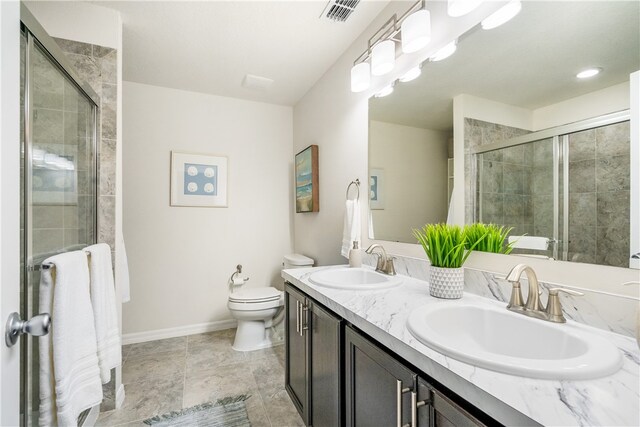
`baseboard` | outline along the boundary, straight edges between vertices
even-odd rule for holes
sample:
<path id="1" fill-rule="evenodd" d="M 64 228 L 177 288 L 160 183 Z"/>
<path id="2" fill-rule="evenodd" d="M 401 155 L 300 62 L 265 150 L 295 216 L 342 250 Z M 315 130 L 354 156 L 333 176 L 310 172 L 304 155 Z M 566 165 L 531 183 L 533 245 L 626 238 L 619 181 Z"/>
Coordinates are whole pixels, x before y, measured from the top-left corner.
<path id="1" fill-rule="evenodd" d="M 179 327 L 155 330 L 135 333 L 123 334 L 122 339 L 122 344 L 125 345 L 176 337 L 184 336 L 222 330 L 237 327 L 237 322 L 233 319 L 189 325 Z"/>

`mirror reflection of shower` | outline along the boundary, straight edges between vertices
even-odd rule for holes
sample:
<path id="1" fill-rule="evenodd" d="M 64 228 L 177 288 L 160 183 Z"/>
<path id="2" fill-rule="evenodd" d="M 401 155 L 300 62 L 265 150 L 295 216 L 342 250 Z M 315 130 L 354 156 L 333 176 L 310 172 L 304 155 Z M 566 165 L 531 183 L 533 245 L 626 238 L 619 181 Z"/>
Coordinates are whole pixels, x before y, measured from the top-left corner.
<path id="1" fill-rule="evenodd" d="M 625 267 L 629 266 L 631 216 L 629 211 L 631 192 L 631 172 L 629 112 L 621 112 L 558 128 L 556 135 L 553 129 L 535 133 L 521 132 L 521 136 L 505 141 L 497 142 L 503 147 L 496 149 L 482 148 L 477 156 L 477 193 L 475 206 L 477 220 L 513 227 L 511 236 L 529 236 L 521 240 L 530 244 L 517 246 L 513 253 L 532 255 L 570 261 Z M 501 126 L 475 120 L 474 126 Z"/>

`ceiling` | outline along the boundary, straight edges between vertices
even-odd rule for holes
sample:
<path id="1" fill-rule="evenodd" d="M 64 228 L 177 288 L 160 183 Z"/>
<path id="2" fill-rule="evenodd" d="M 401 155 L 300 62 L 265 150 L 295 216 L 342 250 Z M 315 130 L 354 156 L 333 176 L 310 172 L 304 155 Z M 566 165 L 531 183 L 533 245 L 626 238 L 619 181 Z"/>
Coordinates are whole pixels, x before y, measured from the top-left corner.
<path id="1" fill-rule="evenodd" d="M 365 29 L 390 1 L 362 0 L 346 22 L 339 24 L 320 17 L 328 1 L 237 1 L 98 1 L 93 3 L 120 11 L 123 22 L 123 79 L 128 81 L 244 99 L 293 106 L 318 80 Z M 246 73 L 275 80 L 267 91 L 246 89 L 241 84 Z"/>
<path id="2" fill-rule="evenodd" d="M 407 83 L 398 83 L 393 94 L 383 98 L 370 98 L 370 119 L 436 130 L 451 130 L 453 117 L 453 97 L 463 93 L 532 110 L 614 85 L 628 80 L 630 73 L 640 68 L 640 1 L 559 2 L 538 2 L 526 1 L 520 14 L 506 24 L 493 30 L 485 31 L 477 27 L 459 39 L 458 51 L 451 57 L 441 62 L 424 63 L 421 78 Z M 605 70 L 593 79 L 576 80 L 575 73 L 589 67 L 601 67 Z"/>

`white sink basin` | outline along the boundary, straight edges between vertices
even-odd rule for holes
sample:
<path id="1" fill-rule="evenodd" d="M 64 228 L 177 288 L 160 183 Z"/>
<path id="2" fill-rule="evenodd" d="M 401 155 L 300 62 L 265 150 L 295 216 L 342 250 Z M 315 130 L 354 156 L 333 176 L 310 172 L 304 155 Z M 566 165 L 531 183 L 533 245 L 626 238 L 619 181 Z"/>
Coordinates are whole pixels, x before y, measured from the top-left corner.
<path id="1" fill-rule="evenodd" d="M 402 281 L 398 276 L 390 276 L 382 274 L 366 268 L 350 268 L 342 268 L 322 270 L 312 274 L 309 279 L 312 283 L 317 285 L 331 288 L 357 290 L 377 290 L 391 288 L 400 285 Z"/>
<path id="2" fill-rule="evenodd" d="M 407 319 L 407 327 L 411 334 L 421 342 L 445 355 L 479 367 L 515 375 L 534 378 L 562 380 L 586 380 L 610 375 L 620 369 L 623 361 L 619 349 L 605 339 L 583 330 L 575 324 L 555 324 L 508 311 L 504 306 L 457 301 L 435 303 L 415 309 Z"/>

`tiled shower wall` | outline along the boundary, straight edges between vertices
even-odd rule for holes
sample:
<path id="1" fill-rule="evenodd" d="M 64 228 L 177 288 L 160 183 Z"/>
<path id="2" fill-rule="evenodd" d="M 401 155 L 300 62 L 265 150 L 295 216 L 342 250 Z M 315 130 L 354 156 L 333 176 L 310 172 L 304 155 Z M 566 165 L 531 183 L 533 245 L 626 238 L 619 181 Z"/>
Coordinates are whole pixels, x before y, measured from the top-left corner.
<path id="1" fill-rule="evenodd" d="M 100 123 L 98 143 L 99 147 L 98 228 L 98 241 L 109 244 L 112 249 L 112 260 L 115 256 L 115 182 L 116 160 L 117 110 L 117 53 L 115 49 L 63 39 L 55 38 L 55 40 L 75 69 L 79 77 L 88 83 L 100 98 Z"/>
<path id="2" fill-rule="evenodd" d="M 79 77 L 89 84 L 100 98 L 100 126 L 98 130 L 99 161 L 98 166 L 98 207 L 98 242 L 108 243 L 112 250 L 112 260 L 115 266 L 115 204 L 117 117 L 117 51 L 111 48 L 68 40 L 55 38 L 56 42 L 74 67 Z M 112 369 L 111 381 L 103 386 L 104 397 L 100 410 L 105 411 L 115 409 L 116 393 L 115 373 Z"/>
<path id="3" fill-rule="evenodd" d="M 569 260 L 624 267 L 628 267 L 630 230 L 629 208 L 630 204 L 630 130 L 628 121 L 579 132 L 569 135 Z"/>
<path id="4" fill-rule="evenodd" d="M 483 222 L 507 225 L 514 228 L 512 234 L 531 234 L 533 230 L 533 221 L 531 205 L 531 198 L 533 150 L 531 146 L 519 146 L 483 154 L 483 180 L 482 184 L 483 194 Z M 473 174 L 471 149 L 476 147 L 527 134 L 527 130 L 497 124 L 469 118 L 465 118 L 464 127 L 465 171 L 465 188 L 475 188 L 475 195 L 470 191 L 465 191 L 465 223 L 472 223 L 476 217 L 474 210 L 479 208 L 474 201 L 475 196 L 479 195 L 480 186 L 472 185 L 475 178 Z"/>

